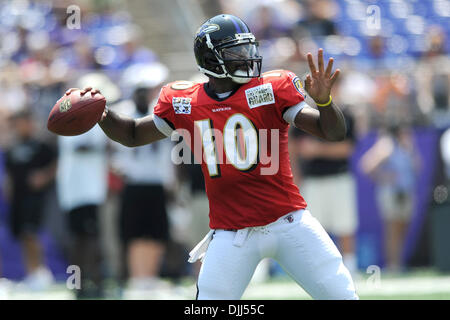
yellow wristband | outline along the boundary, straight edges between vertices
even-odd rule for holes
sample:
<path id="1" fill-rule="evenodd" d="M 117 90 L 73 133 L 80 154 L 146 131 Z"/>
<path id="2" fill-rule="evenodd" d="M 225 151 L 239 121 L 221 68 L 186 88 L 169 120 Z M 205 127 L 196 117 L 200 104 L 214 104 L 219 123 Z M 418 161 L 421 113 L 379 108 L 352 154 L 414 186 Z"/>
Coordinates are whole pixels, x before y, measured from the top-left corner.
<path id="1" fill-rule="evenodd" d="M 329 100 L 328 102 L 324 104 L 320 104 L 316 102 L 316 105 L 320 107 L 325 107 L 330 105 L 332 101 L 332 98 L 330 94 Z"/>

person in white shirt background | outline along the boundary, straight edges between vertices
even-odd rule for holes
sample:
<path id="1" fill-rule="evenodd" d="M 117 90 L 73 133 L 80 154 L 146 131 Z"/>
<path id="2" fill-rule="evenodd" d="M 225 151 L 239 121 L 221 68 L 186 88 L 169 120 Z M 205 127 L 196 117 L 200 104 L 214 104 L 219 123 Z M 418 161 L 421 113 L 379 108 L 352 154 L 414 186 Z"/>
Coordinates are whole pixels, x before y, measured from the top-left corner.
<path id="1" fill-rule="evenodd" d="M 83 135 L 71 137 L 59 137 L 58 140 L 60 153 L 57 177 L 58 193 L 59 202 L 62 210 L 67 213 L 67 220 L 70 233 L 70 244 L 69 263 L 80 267 L 83 280 L 81 289 L 76 296 L 82 297 L 93 294 L 96 296 L 102 294 L 98 292 L 101 276 L 101 256 L 99 236 L 99 225 L 98 210 L 105 200 L 107 191 L 106 140 L 99 127 L 95 127 Z"/>
<path id="2" fill-rule="evenodd" d="M 91 298 L 101 298 L 104 294 L 103 281 L 104 277 L 103 266 L 104 256 L 101 241 L 101 225 L 100 210 L 106 199 L 108 187 L 108 157 L 107 150 L 108 142 L 99 126 L 96 126 L 87 132 L 81 135 L 69 137 L 58 136 L 58 145 L 59 155 L 57 175 L 56 179 L 58 200 L 61 210 L 65 213 L 66 223 L 69 233 L 68 261 L 70 265 L 75 265 L 80 268 L 81 280 L 81 288 L 76 290 L 76 297 L 80 299 Z M 112 99 L 117 99 L 119 96 L 118 87 L 110 86 L 114 91 L 106 89 L 104 85 L 111 84 L 109 79 L 102 75 L 92 73 L 86 75 L 79 80 L 82 85 L 85 81 L 102 83 L 106 94 Z"/>
<path id="3" fill-rule="evenodd" d="M 124 187 L 121 196 L 121 201 L 118 225 L 126 262 L 126 268 L 124 278 L 128 280 L 128 287 L 130 294 L 141 290 L 150 291 L 157 288 L 165 287 L 165 283 L 158 278 L 170 235 L 169 219 L 166 207 L 166 188 L 174 182 L 174 169 L 171 159 L 172 144 L 169 139 L 155 144 L 134 148 L 128 148 L 113 142 L 114 151 L 112 166 L 123 177 Z M 143 117 L 152 113 L 152 106 L 156 104 L 156 99 L 163 83 L 168 75 L 168 69 L 163 65 L 157 62 L 156 63 L 132 66 L 125 70 L 122 80 L 123 87 L 128 90 L 131 98 L 107 107 L 125 115 L 137 118 Z"/>

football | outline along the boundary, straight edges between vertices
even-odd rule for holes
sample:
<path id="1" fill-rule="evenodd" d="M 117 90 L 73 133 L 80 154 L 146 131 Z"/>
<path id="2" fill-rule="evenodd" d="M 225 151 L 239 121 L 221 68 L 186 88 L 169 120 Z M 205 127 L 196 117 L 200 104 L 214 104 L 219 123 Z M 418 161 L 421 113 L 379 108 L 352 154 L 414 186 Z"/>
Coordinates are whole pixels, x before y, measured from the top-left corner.
<path id="1" fill-rule="evenodd" d="M 58 100 L 52 109 L 49 115 L 47 125 L 48 130 L 56 134 L 64 136 L 70 136 L 79 135 L 88 131 L 100 120 L 106 105 L 106 100 L 104 96 L 98 93 L 93 95 L 89 91 L 81 97 L 80 90 L 76 90 L 67 95 L 65 95 Z"/>

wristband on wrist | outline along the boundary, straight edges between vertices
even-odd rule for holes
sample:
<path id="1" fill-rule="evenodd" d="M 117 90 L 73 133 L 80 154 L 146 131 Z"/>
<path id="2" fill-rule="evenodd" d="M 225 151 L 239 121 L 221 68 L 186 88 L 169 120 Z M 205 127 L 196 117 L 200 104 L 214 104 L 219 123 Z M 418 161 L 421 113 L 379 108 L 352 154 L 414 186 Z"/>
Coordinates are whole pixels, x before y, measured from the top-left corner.
<path id="1" fill-rule="evenodd" d="M 328 102 L 324 104 L 320 104 L 316 102 L 316 105 L 320 107 L 325 107 L 330 105 L 332 101 L 332 98 L 330 94 L 329 99 L 329 101 Z"/>

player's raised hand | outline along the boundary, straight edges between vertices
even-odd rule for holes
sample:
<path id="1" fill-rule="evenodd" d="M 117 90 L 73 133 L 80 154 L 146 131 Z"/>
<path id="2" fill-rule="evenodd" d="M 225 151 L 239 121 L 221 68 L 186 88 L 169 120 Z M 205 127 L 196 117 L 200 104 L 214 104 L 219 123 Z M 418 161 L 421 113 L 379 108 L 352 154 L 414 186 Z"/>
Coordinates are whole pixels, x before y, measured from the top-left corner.
<path id="1" fill-rule="evenodd" d="M 340 73 L 340 69 L 336 69 L 332 74 L 333 58 L 329 59 L 326 69 L 324 68 L 323 49 L 319 49 L 318 54 L 318 69 L 314 63 L 312 54 L 310 53 L 307 54 L 307 58 L 311 74 L 308 74 L 305 81 L 305 88 L 310 96 L 316 103 L 323 104 L 329 102 L 331 89 L 333 85 L 337 79 Z"/>

